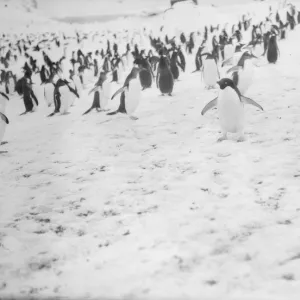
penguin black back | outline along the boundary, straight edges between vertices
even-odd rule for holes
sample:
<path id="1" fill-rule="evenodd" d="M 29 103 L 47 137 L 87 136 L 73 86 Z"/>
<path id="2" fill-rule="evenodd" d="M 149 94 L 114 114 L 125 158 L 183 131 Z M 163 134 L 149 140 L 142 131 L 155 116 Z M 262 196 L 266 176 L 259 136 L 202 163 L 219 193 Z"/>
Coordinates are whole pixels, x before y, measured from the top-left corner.
<path id="1" fill-rule="evenodd" d="M 268 42 L 267 59 L 269 63 L 276 63 L 278 59 L 279 51 L 279 49 L 277 43 L 277 39 L 276 35 L 271 35 Z"/>
<path id="2" fill-rule="evenodd" d="M 168 93 L 170 96 L 173 90 L 174 82 L 174 80 L 173 75 L 170 69 L 169 62 L 165 56 L 161 55 L 158 67 L 157 74 L 157 85 L 163 95 L 164 94 Z"/>

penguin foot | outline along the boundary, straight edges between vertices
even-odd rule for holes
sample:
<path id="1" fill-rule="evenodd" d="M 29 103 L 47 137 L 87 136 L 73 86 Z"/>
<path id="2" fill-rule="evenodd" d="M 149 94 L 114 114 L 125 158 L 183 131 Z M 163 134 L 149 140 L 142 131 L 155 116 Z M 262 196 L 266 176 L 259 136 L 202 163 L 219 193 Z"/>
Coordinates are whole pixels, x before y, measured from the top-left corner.
<path id="1" fill-rule="evenodd" d="M 138 120 L 138 117 L 132 116 L 130 116 L 130 119 L 135 121 Z"/>
<path id="2" fill-rule="evenodd" d="M 50 114 L 46 117 L 51 117 L 55 115 L 57 113 L 55 112 L 54 112 Z"/>
<path id="3" fill-rule="evenodd" d="M 217 141 L 217 142 L 221 142 L 225 140 L 227 140 L 227 134 L 223 134 Z"/>
<path id="4" fill-rule="evenodd" d="M 237 140 L 237 142 L 244 142 L 246 139 L 244 135 L 240 136 Z"/>
<path id="5" fill-rule="evenodd" d="M 9 142 L 6 141 L 4 141 L 0 143 L 1 146 L 7 144 Z"/>
<path id="6" fill-rule="evenodd" d="M 118 111 L 120 110 L 116 110 L 116 111 L 109 113 L 106 114 L 108 115 L 114 115 L 120 112 Z"/>
<path id="7" fill-rule="evenodd" d="M 25 112 L 20 114 L 20 116 L 27 114 L 29 111 L 25 111 Z"/>

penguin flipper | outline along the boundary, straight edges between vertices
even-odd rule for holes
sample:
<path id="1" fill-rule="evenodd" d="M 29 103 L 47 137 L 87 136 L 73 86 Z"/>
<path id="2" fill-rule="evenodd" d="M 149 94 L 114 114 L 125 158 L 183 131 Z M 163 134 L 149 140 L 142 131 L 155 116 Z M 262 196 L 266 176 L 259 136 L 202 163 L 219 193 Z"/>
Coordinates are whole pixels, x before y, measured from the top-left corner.
<path id="1" fill-rule="evenodd" d="M 203 109 L 201 113 L 201 115 L 203 115 L 209 110 L 215 107 L 216 105 L 217 107 L 217 103 L 218 97 L 215 98 L 208 103 L 206 105 Z"/>
<path id="2" fill-rule="evenodd" d="M 84 113 L 82 114 L 84 115 L 88 114 L 93 108 L 93 106 Z"/>
<path id="3" fill-rule="evenodd" d="M 241 96 L 242 103 L 243 101 L 244 103 L 252 105 L 258 108 L 263 111 L 264 111 L 262 107 L 263 106 L 261 106 L 256 102 L 250 98 L 246 97 L 242 95 Z"/>
<path id="4" fill-rule="evenodd" d="M 0 119 L 1 119 L 7 124 L 9 124 L 9 120 L 8 119 L 4 114 L 0 112 Z"/>
<path id="5" fill-rule="evenodd" d="M 97 90 L 99 86 L 95 86 L 92 90 L 89 91 L 88 95 L 89 95 Z"/>
<path id="6" fill-rule="evenodd" d="M 229 64 L 232 59 L 232 57 L 231 57 L 227 59 L 222 62 L 221 66 L 223 67 L 228 64 Z"/>
<path id="7" fill-rule="evenodd" d="M 119 89 L 115 92 L 111 98 L 112 101 L 115 97 L 116 96 L 120 93 L 124 91 L 126 87 L 127 86 L 123 86 L 123 87 Z"/>
<path id="8" fill-rule="evenodd" d="M 239 70 L 243 68 L 240 66 L 235 66 L 227 70 L 226 74 L 227 72 L 227 74 L 233 72 L 239 71 Z"/>
<path id="9" fill-rule="evenodd" d="M 1 95 L 8 100 L 9 100 L 9 97 L 4 93 L 0 91 L 0 95 Z"/>
<path id="10" fill-rule="evenodd" d="M 119 109 L 113 112 L 107 113 L 107 115 L 114 115 L 118 113 L 119 113 Z"/>

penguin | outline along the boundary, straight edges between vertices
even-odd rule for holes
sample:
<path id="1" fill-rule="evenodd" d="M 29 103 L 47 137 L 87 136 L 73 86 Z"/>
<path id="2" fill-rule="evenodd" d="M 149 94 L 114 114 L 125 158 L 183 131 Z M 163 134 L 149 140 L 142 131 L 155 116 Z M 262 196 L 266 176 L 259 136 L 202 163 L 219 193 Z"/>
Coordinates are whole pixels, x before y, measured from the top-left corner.
<path id="1" fill-rule="evenodd" d="M 277 61 L 278 60 L 279 50 L 277 42 L 277 37 L 275 34 L 271 34 L 270 38 L 269 36 L 267 51 L 267 59 L 269 63 L 274 63 L 274 65 Z"/>
<path id="2" fill-rule="evenodd" d="M 56 81 L 55 85 L 54 94 L 54 101 L 55 107 L 54 112 L 47 116 L 51 117 L 57 113 L 66 114 L 68 113 L 68 110 L 72 101 L 73 93 L 78 99 L 79 97 L 78 92 L 71 87 L 70 88 L 69 82 L 65 79 L 60 78 Z"/>
<path id="3" fill-rule="evenodd" d="M 152 85 L 152 77 L 154 77 L 152 70 L 152 69 L 149 63 L 143 56 L 136 58 L 133 63 L 137 65 L 138 65 L 139 69 L 140 69 L 139 76 L 142 88 L 143 88 L 143 90 L 151 87 Z"/>
<path id="4" fill-rule="evenodd" d="M 177 80 L 179 77 L 180 71 L 179 73 L 178 62 L 178 52 L 175 50 L 174 50 L 171 57 L 170 62 L 170 67 L 174 80 Z"/>
<path id="5" fill-rule="evenodd" d="M 222 136 L 217 140 L 220 142 L 227 139 L 227 133 L 234 133 L 238 134 L 238 142 L 241 142 L 245 140 L 244 131 L 245 122 L 244 109 L 244 104 L 250 104 L 254 106 L 263 111 L 263 109 L 258 103 L 253 100 L 242 95 L 239 90 L 234 83 L 232 79 L 228 78 L 223 78 L 217 82 L 220 88 L 219 92 L 218 97 L 210 101 L 202 110 L 201 115 L 203 115 L 209 110 L 215 107 L 217 107 L 220 125 L 222 130 Z"/>
<path id="6" fill-rule="evenodd" d="M 113 115 L 119 113 L 124 113 L 129 115 L 132 120 L 136 120 L 139 119 L 131 114 L 137 109 L 140 100 L 141 94 L 141 89 L 142 89 L 139 77 L 138 77 L 140 70 L 140 68 L 134 67 L 133 68 L 130 73 L 127 77 L 122 88 L 121 88 L 114 93 L 111 99 L 112 101 L 120 92 L 121 94 L 120 99 L 120 103 L 119 107 L 116 111 L 106 114 L 109 115 Z"/>
<path id="7" fill-rule="evenodd" d="M 32 83 L 29 72 L 25 72 L 25 76 L 20 79 L 19 80 L 16 85 L 16 90 L 18 94 L 23 96 L 23 99 L 25 108 L 25 112 L 20 114 L 20 115 L 24 115 L 28 113 L 29 112 L 34 112 L 39 103 L 32 88 Z"/>
<path id="8" fill-rule="evenodd" d="M 101 111 L 105 111 L 105 107 L 107 106 L 109 98 L 110 98 L 111 84 L 107 79 L 107 72 L 106 72 L 101 71 L 100 74 L 99 80 L 97 82 L 94 87 L 89 93 L 89 95 L 94 92 L 94 96 L 93 101 L 91 108 L 86 111 L 83 115 L 88 114 L 92 109 L 96 109 L 98 112 Z"/>
<path id="9" fill-rule="evenodd" d="M 228 74 L 232 72 L 232 78 L 234 83 L 242 94 L 245 94 L 248 89 L 252 83 L 253 82 L 254 68 L 253 64 L 251 60 L 253 58 L 258 58 L 248 51 L 245 51 L 242 55 L 238 62 L 236 66 L 233 67 L 228 70 L 227 73 Z"/>
<path id="10" fill-rule="evenodd" d="M 230 39 L 227 41 L 225 41 L 224 50 L 224 59 L 222 60 L 228 60 L 233 57 L 235 50 L 235 48 L 233 44 L 232 38 L 228 38 Z"/>
<path id="11" fill-rule="evenodd" d="M 5 93 L 0 91 L 0 112 L 5 113 L 7 104 L 8 104 L 9 98 Z"/>
<path id="12" fill-rule="evenodd" d="M 157 86 L 161 92 L 163 94 L 161 95 L 168 94 L 169 96 L 173 96 L 172 95 L 174 84 L 174 80 L 172 72 L 170 68 L 169 62 L 167 58 L 163 53 L 161 50 L 160 54 L 160 58 L 157 71 L 157 75 L 156 80 Z"/>
<path id="13" fill-rule="evenodd" d="M 203 66 L 202 56 L 201 55 L 202 51 L 204 48 L 204 46 L 200 46 L 198 49 L 197 54 L 196 52 L 195 63 L 196 69 L 191 73 L 194 73 L 201 70 Z"/>
<path id="14" fill-rule="evenodd" d="M 220 78 L 220 76 L 218 68 L 216 61 L 216 59 L 212 53 L 204 52 L 206 53 L 201 54 L 201 56 L 207 55 L 203 62 L 203 76 L 205 87 L 205 88 L 209 89 L 214 88 L 217 82 Z"/>
<path id="15" fill-rule="evenodd" d="M 9 121 L 7 117 L 4 113 L 0 111 L 0 145 L 6 144 L 8 142 L 3 142 L 3 138 L 5 133 L 6 127 L 9 123 Z"/>
<path id="16" fill-rule="evenodd" d="M 6 81 L 6 89 L 8 93 L 9 94 L 13 94 L 15 92 L 16 78 L 12 73 L 11 71 L 8 71 L 6 75 L 7 76 Z"/>

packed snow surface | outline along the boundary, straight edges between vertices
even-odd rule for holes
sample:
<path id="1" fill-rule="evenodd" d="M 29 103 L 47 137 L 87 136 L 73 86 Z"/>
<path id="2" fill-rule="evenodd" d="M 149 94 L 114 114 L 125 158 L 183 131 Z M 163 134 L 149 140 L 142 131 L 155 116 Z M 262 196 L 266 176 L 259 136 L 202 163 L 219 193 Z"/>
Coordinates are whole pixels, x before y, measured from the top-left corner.
<path id="1" fill-rule="evenodd" d="M 203 117 L 201 111 L 206 103 L 216 96 L 217 91 L 204 89 L 200 73 L 191 74 L 194 68 L 194 55 L 188 58 L 188 72 L 180 74 L 180 81 L 175 82 L 173 97 L 162 97 L 156 87 L 144 91 L 136 115 L 140 119 L 133 121 L 125 115 L 108 116 L 104 113 L 81 114 L 91 106 L 92 98 L 86 89 L 68 115 L 45 118 L 51 111 L 41 99 L 37 112 L 23 116 L 24 105 L 19 96 L 11 97 L 6 113 L 10 121 L 4 138 L 9 143 L 1 147 L 0 169 L 0 295 L 38 296 L 103 297 L 130 299 L 247 299 L 299 299 L 300 291 L 300 103 L 299 51 L 300 25 L 294 32 L 288 32 L 286 40 L 280 41 L 280 57 L 277 64 L 271 66 L 264 57 L 256 61 L 255 80 L 247 94 L 263 106 L 264 113 L 251 106 L 245 107 L 247 117 L 245 142 L 237 143 L 233 138 L 217 144 L 220 129 L 216 111 L 211 111 Z M 18 5 L 20 17 L 5 15 L 1 8 L 2 24 L 20 31 L 29 22 L 28 30 L 38 31 L 72 30 L 69 25 L 41 17 L 35 21 L 31 16 L 38 13 L 23 11 Z M 236 5 L 225 8 L 207 7 L 204 22 L 211 24 L 216 17 L 214 10 L 226 21 L 225 16 L 238 18 Z M 242 12 L 257 8 L 258 20 L 263 9 L 267 10 L 268 4 L 249 3 L 237 5 Z M 166 24 L 178 16 L 178 10 L 164 14 Z M 117 109 L 119 102 L 118 97 L 108 104 L 108 109 Z M 19 25 L 10 23 L 10 18 L 18 19 Z M 113 92 L 121 86 L 114 83 Z M 191 21 L 183 30 L 190 30 Z M 117 28 L 121 23 L 110 23 Z M 130 20 L 124 20 L 124 24 L 130 25 Z M 229 15 L 230 7 L 235 14 Z"/>

